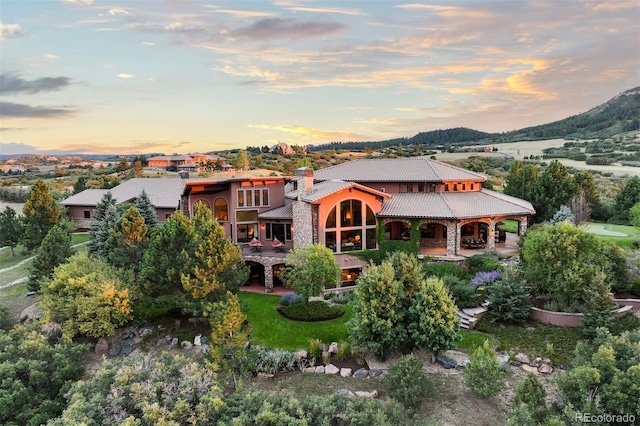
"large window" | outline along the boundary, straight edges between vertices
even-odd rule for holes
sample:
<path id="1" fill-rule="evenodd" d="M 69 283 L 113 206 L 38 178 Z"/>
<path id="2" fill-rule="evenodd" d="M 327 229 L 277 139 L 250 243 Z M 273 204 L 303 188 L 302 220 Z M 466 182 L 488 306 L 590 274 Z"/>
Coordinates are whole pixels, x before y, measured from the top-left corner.
<path id="1" fill-rule="evenodd" d="M 236 211 L 236 220 L 237 238 L 237 242 L 248 242 L 258 235 L 258 227 L 257 218 L 258 214 L 257 210 L 244 210 L 242 211 Z"/>
<path id="2" fill-rule="evenodd" d="M 269 205 L 269 194 L 268 189 L 240 189 L 237 193 L 237 197 L 238 207 L 260 207 Z"/>
<path id="3" fill-rule="evenodd" d="M 325 246 L 335 252 L 345 252 L 365 249 L 374 249 L 377 247 L 376 242 L 376 231 L 375 233 L 376 221 L 375 216 L 371 208 L 360 200 L 350 199 L 341 202 L 332 208 L 327 217 L 325 225 Z"/>
<path id="4" fill-rule="evenodd" d="M 217 198 L 214 203 L 214 215 L 216 220 L 221 221 L 228 221 L 228 208 L 227 201 L 223 198 Z"/>
<path id="5" fill-rule="evenodd" d="M 281 241 L 290 241 L 292 238 L 291 228 L 291 224 L 287 223 L 266 223 L 266 231 L 265 238 L 268 240 L 272 240 L 276 238 Z"/>

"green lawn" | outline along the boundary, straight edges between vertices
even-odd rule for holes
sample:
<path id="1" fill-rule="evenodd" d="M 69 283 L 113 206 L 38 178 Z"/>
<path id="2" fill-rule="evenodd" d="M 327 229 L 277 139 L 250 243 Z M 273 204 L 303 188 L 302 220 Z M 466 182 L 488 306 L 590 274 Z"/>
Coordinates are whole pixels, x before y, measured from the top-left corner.
<path id="1" fill-rule="evenodd" d="M 640 240 L 640 229 L 632 226 L 619 225 L 593 222 L 589 222 L 586 226 L 587 231 L 595 234 L 606 241 L 615 243 L 621 247 L 634 248 L 633 243 Z M 615 234 L 627 234 L 625 236 Z"/>
<path id="2" fill-rule="evenodd" d="M 515 220 L 503 219 L 501 225 L 499 225 L 499 229 L 504 229 L 506 232 L 517 233 L 518 229 L 518 221 Z"/>
<path id="3" fill-rule="evenodd" d="M 250 342 L 272 349 L 296 350 L 307 348 L 309 338 L 319 338 L 324 344 L 348 339 L 345 323 L 352 317 L 351 307 L 347 306 L 346 313 L 342 317 L 328 321 L 316 322 L 301 322 L 289 320 L 279 315 L 276 309 L 280 299 L 278 296 L 240 292 L 238 296 L 242 304 L 242 308 L 251 326 Z"/>
<path id="4" fill-rule="evenodd" d="M 471 352 L 478 346 L 482 346 L 485 340 L 489 340 L 491 347 L 495 346 L 495 338 L 491 335 L 485 333 L 463 329 L 461 329 L 460 332 L 461 340 L 458 342 L 457 347 L 458 349 L 467 351 Z"/>
<path id="5" fill-rule="evenodd" d="M 10 247 L 6 247 L 0 250 L 0 269 L 2 269 L 13 266 L 23 260 L 28 258 L 32 256 L 32 254 L 26 254 L 22 253 L 23 249 L 21 245 L 19 245 L 13 249 L 16 256 L 12 256 Z"/>
<path id="6" fill-rule="evenodd" d="M 90 240 L 90 234 L 88 233 L 75 233 L 73 234 L 72 235 L 72 245 L 78 244 L 80 243 L 84 243 Z"/>

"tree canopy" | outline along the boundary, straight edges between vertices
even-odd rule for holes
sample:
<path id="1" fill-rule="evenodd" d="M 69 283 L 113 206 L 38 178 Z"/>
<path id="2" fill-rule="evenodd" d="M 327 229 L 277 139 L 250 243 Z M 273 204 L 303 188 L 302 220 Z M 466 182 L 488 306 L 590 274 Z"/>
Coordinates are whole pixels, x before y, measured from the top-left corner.
<path id="1" fill-rule="evenodd" d="M 51 228 L 61 219 L 62 213 L 62 208 L 50 193 L 45 181 L 37 180 L 32 187 L 29 193 L 29 196 L 23 208 L 24 222 L 24 229 L 23 244 L 27 250 L 33 250 L 39 247 L 45 237 Z"/>
<path id="2" fill-rule="evenodd" d="M 340 268 L 333 255 L 331 250 L 321 245 L 311 245 L 306 247 L 291 250 L 286 259 L 286 266 L 282 271 L 280 276 L 286 286 L 291 288 L 303 297 L 304 303 L 308 302 L 309 297 L 320 295 L 325 288 L 333 288 L 340 282 Z"/>

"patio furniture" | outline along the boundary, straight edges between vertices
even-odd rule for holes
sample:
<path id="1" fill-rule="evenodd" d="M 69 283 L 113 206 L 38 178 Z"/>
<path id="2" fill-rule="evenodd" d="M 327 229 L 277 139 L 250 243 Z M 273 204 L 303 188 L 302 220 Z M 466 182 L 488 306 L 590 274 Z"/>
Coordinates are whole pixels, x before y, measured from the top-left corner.
<path id="1" fill-rule="evenodd" d="M 274 250 L 279 252 L 283 252 L 284 248 L 284 243 L 283 243 L 276 238 L 274 238 L 274 239 L 271 243 L 272 248 L 274 248 Z"/>
<path id="2" fill-rule="evenodd" d="M 251 251 L 256 252 L 260 252 L 262 248 L 263 244 L 261 241 L 260 241 L 255 237 L 250 241 L 249 246 L 251 247 Z"/>

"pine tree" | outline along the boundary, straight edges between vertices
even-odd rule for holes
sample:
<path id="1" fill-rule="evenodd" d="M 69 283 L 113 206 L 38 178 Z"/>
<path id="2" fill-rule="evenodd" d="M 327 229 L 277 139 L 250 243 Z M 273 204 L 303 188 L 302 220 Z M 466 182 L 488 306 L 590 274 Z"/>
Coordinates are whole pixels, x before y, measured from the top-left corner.
<path id="1" fill-rule="evenodd" d="M 114 226 L 117 220 L 116 207 L 116 201 L 112 196 L 111 192 L 107 192 L 97 204 L 94 213 L 94 218 L 95 222 L 91 225 L 89 233 L 91 237 L 88 246 L 90 253 L 96 254 L 102 257 L 106 257 L 106 252 L 104 247 L 109 237 L 111 228 Z M 113 210 L 108 212 L 109 209 Z"/>
<path id="2" fill-rule="evenodd" d="M 558 160 L 553 160 L 550 164 L 535 182 L 531 188 L 531 196 L 529 199 L 536 211 L 535 222 L 541 222 L 551 219 L 553 215 L 562 205 L 566 205 L 577 195 L 579 191 L 575 182 L 565 167 Z"/>
<path id="3" fill-rule="evenodd" d="M 134 205 L 144 219 L 145 223 L 149 230 L 153 228 L 158 225 L 158 220 L 156 210 L 152 204 L 149 198 L 147 193 L 143 190 L 139 197 L 136 200 Z"/>
<path id="4" fill-rule="evenodd" d="M 205 305 L 204 313 L 209 319 L 212 331 L 211 336 L 211 352 L 214 359 L 220 363 L 228 362 L 237 359 L 243 350 L 245 345 L 248 341 L 248 334 L 244 325 L 246 318 L 241 310 L 239 301 L 236 295 L 228 291 L 223 299 L 218 302 L 213 303 L 209 303 Z"/>
<path id="5" fill-rule="evenodd" d="M 15 210 L 8 206 L 0 213 L 0 246 L 9 246 L 13 257 L 15 254 L 14 249 L 20 241 L 24 230 L 23 224 L 21 219 L 17 214 Z"/>
<path id="6" fill-rule="evenodd" d="M 612 219 L 617 223 L 625 224 L 626 225 L 630 224 L 630 216 L 629 211 L 635 204 L 640 202 L 640 177 L 636 176 L 630 178 L 618 194 L 615 199 L 612 211 L 613 215 Z"/>
<path id="7" fill-rule="evenodd" d="M 504 189 L 504 193 L 510 195 L 523 199 L 530 200 L 531 193 L 530 195 L 532 185 L 538 178 L 538 170 L 533 164 L 526 164 L 521 161 L 516 161 L 511 168 L 506 178 L 506 185 Z"/>
<path id="8" fill-rule="evenodd" d="M 62 225 L 55 225 L 47 234 L 38 250 L 34 259 L 30 266 L 30 271 L 28 279 L 27 286 L 30 291 L 40 291 L 42 281 L 50 277 L 57 266 L 61 264 L 69 257 L 75 253 L 71 245 L 71 235 Z"/>
<path id="9" fill-rule="evenodd" d="M 135 277 L 138 277 L 145 246 L 148 240 L 148 229 L 144 222 L 143 218 L 135 207 L 131 206 L 123 215 L 119 220 L 107 241 L 108 249 L 107 259 L 112 265 L 133 271 Z"/>
<path id="10" fill-rule="evenodd" d="M 37 180 L 32 187 L 27 200 L 23 208 L 24 222 L 24 229 L 23 244 L 27 250 L 33 250 L 38 248 L 49 231 L 60 219 L 62 215 L 62 208 L 49 192 L 46 183 L 41 180 Z"/>
<path id="11" fill-rule="evenodd" d="M 498 361 L 487 339 L 484 344 L 476 348 L 470 355 L 470 363 L 465 370 L 467 384 L 472 391 L 484 397 L 498 395 L 502 388 L 502 383 L 503 375 L 499 368 Z"/>

